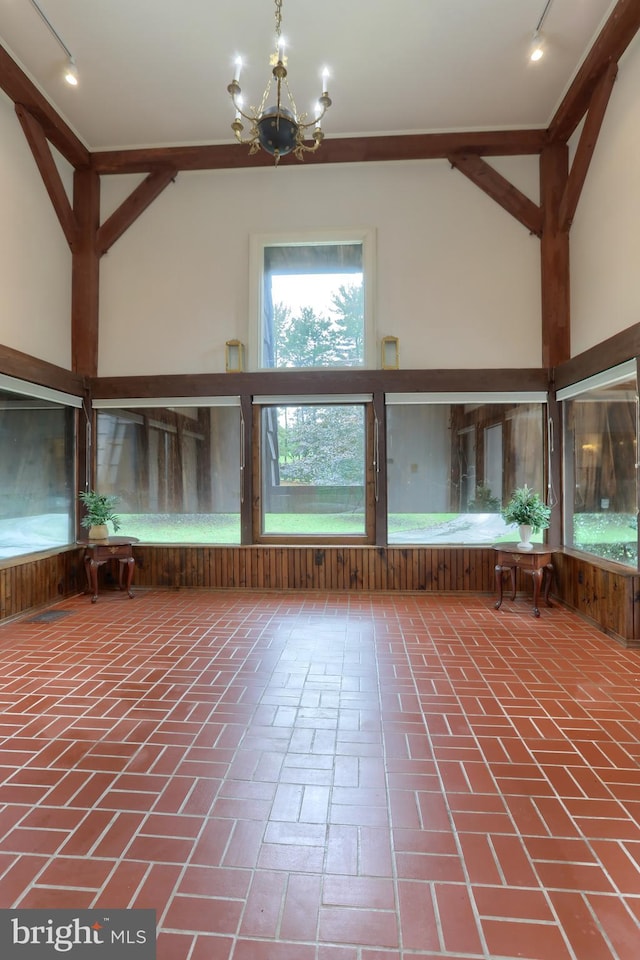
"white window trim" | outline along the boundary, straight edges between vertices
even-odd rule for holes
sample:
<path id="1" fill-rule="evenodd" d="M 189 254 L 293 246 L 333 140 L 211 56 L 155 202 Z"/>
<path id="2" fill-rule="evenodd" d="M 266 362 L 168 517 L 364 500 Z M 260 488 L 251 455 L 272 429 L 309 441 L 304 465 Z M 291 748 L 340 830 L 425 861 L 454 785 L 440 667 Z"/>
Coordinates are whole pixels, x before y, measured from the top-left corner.
<path id="1" fill-rule="evenodd" d="M 261 358 L 262 330 L 262 316 L 264 247 L 275 246 L 350 243 L 362 243 L 363 253 L 364 329 L 365 346 L 364 357 L 364 369 L 376 369 L 377 343 L 374 307 L 375 303 L 376 235 L 375 228 L 361 227 L 350 230 L 322 230 L 296 231 L 273 234 L 255 234 L 250 236 L 249 267 L 249 319 L 247 368 L 253 371 L 267 371 L 284 369 L 264 366 Z M 338 367 L 326 368 L 321 369 L 354 369 Z M 291 368 L 296 369 L 312 369 L 308 368 Z"/>
<path id="2" fill-rule="evenodd" d="M 189 408 L 231 406 L 240 406 L 240 396 L 222 396 L 220 397 L 169 397 L 147 398 L 113 398 L 93 399 L 92 404 L 93 409 L 122 409 L 147 408 L 173 408 L 180 407 Z"/>
<path id="3" fill-rule="evenodd" d="M 78 408 L 82 408 L 82 397 L 72 395 L 50 388 L 18 379 L 8 375 L 0 374 L 0 388 L 10 392 L 36 399 L 49 401 L 59 403 L 63 405 Z"/>
<path id="4" fill-rule="evenodd" d="M 590 377 L 558 390 L 555 397 L 559 401 L 573 398 L 596 388 L 601 388 L 614 385 L 627 380 L 636 379 L 636 363 L 634 359 L 600 372 Z"/>
<path id="5" fill-rule="evenodd" d="M 541 403 L 547 403 L 547 393 L 543 391 L 515 392 L 473 392 L 394 393 L 385 394 L 385 405 L 403 404 L 407 405 L 414 404 L 486 404 Z"/>

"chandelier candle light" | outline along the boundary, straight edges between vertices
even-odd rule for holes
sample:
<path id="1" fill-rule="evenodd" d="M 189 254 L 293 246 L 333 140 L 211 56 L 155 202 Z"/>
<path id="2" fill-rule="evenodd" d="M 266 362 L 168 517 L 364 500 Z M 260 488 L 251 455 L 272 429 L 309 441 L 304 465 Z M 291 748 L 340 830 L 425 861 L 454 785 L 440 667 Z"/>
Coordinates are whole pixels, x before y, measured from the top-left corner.
<path id="1" fill-rule="evenodd" d="M 276 166 L 281 157 L 293 152 L 297 159 L 303 160 L 306 152 L 312 153 L 318 150 L 325 137 L 320 124 L 331 103 L 327 90 L 328 70 L 322 70 L 322 93 L 319 99 L 316 113 L 311 120 L 307 114 L 299 114 L 287 81 L 287 58 L 284 53 L 285 44 L 281 34 L 282 10 L 282 0 L 275 0 L 276 48 L 270 59 L 272 74 L 267 84 L 258 110 L 252 107 L 249 113 L 244 111 L 239 80 L 242 63 L 241 57 L 236 59 L 234 78 L 227 88 L 235 108 L 235 119 L 231 125 L 237 141 L 250 146 L 250 155 L 262 149 L 274 157 Z M 243 118 L 251 124 L 250 136 L 243 138 Z M 275 81 L 276 105 L 266 106 Z M 307 143 L 305 137 L 309 131 Z"/>

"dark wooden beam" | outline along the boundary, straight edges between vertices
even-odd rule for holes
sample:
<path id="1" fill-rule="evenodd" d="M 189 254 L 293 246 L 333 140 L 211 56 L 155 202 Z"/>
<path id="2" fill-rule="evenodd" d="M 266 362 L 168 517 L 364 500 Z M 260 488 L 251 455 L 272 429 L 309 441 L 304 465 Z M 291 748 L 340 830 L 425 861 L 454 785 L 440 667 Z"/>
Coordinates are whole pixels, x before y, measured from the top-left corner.
<path id="1" fill-rule="evenodd" d="M 548 129 L 549 141 L 567 142 L 574 132 L 588 108 L 592 98 L 593 92 L 603 73 L 610 63 L 617 63 L 640 28 L 640 2 L 636 0 L 619 0 L 581 67 L 559 107 Z"/>
<path id="2" fill-rule="evenodd" d="M 99 228 L 97 234 L 96 248 L 99 256 L 107 252 L 115 242 L 147 208 L 165 188 L 169 183 L 175 180 L 177 174 L 174 169 L 162 170 L 158 169 L 149 174 L 144 181 L 137 186 L 129 196 Z"/>
<path id="3" fill-rule="evenodd" d="M 446 159 L 451 154 L 474 154 L 488 156 L 539 155 L 546 142 L 546 133 L 542 130 L 514 130 L 459 133 L 402 135 L 326 139 L 318 153 L 306 155 L 305 164 L 341 163 L 419 159 Z M 135 173 L 170 167 L 176 170 L 196 170 L 262 167 L 274 166 L 273 159 L 263 152 L 251 155 L 247 147 L 234 144 L 139 149 L 93 152 L 91 158 L 93 169 L 100 174 Z M 280 160 L 280 166 L 296 165 L 300 162 L 290 155 Z"/>
<path id="4" fill-rule="evenodd" d="M 72 257 L 72 369 L 86 377 L 97 377 L 98 363 L 99 272 L 99 261 L 95 241 L 99 224 L 100 196 L 100 178 L 90 169 L 84 168 L 76 171 L 74 178 L 74 208 L 79 230 L 79 241 Z"/>
<path id="5" fill-rule="evenodd" d="M 548 374 L 545 369 L 538 367 L 525 369 L 405 370 L 329 370 L 325 371 L 303 370 L 278 370 L 238 373 L 163 375 L 98 378 L 91 381 L 91 395 L 93 399 L 122 399 L 144 397 L 223 396 L 286 395 L 377 392 L 437 392 L 450 391 L 479 393 L 501 391 L 546 391 L 548 387 Z"/>
<path id="6" fill-rule="evenodd" d="M 451 154 L 449 158 L 450 163 L 527 228 L 533 234 L 540 237 L 542 230 L 542 210 L 478 155 L 457 155 Z"/>
<path id="7" fill-rule="evenodd" d="M 74 168 L 90 165 L 89 151 L 10 56 L 4 48 L 0 45 L 0 87 L 15 104 L 22 104 L 39 123 L 46 137 Z"/>
<path id="8" fill-rule="evenodd" d="M 555 389 L 559 389 L 570 385 L 591 376 L 603 370 L 617 365 L 635 357 L 640 357 L 640 323 L 637 323 L 564 362 L 554 370 Z"/>
<path id="9" fill-rule="evenodd" d="M 85 395 L 86 385 L 84 378 L 66 369 L 0 344 L 0 370 L 3 374 L 61 391 L 76 396 L 81 396 Z"/>
<path id="10" fill-rule="evenodd" d="M 588 171 L 618 70 L 617 64 L 613 62 L 609 64 L 596 87 L 589 107 L 585 123 L 581 133 L 566 187 L 560 204 L 559 223 L 561 230 L 570 230 Z"/>
<path id="11" fill-rule="evenodd" d="M 540 190 L 543 215 L 543 229 L 541 241 L 541 297 L 542 319 L 542 362 L 545 367 L 551 368 L 567 360 L 570 355 L 570 284 L 569 261 L 569 233 L 559 228 L 558 217 L 560 202 L 566 188 L 568 176 L 568 147 L 564 144 L 557 143 L 549 145 L 543 152 L 540 161 Z"/>
<path id="12" fill-rule="evenodd" d="M 15 109 L 30 148 L 37 165 L 44 184 L 72 252 L 77 244 L 78 229 L 72 208 L 59 172 L 54 160 L 49 144 L 39 123 L 23 105 L 16 104 Z"/>

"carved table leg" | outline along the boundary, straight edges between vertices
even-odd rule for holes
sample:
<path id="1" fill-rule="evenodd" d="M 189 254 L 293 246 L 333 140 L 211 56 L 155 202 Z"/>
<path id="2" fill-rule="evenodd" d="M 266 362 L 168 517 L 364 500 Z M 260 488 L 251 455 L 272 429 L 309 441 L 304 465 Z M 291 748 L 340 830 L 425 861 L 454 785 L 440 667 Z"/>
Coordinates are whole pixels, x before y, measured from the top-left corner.
<path id="1" fill-rule="evenodd" d="M 98 597 L 98 570 L 100 563 L 90 558 L 85 560 L 85 564 L 90 591 L 92 593 L 91 602 L 96 604 Z"/>
<path id="2" fill-rule="evenodd" d="M 502 603 L 503 597 L 503 584 L 502 573 L 503 569 L 501 565 L 495 565 L 495 572 L 496 590 L 498 594 L 498 599 L 495 604 L 495 609 L 499 609 Z"/>
<path id="3" fill-rule="evenodd" d="M 133 599 L 134 595 L 131 588 L 135 564 L 135 561 L 133 557 L 119 560 L 119 589 L 123 590 L 123 582 L 124 566 L 126 565 L 127 569 L 126 584 L 126 588 L 129 598 Z"/>
<path id="4" fill-rule="evenodd" d="M 538 598 L 540 590 L 540 587 L 543 575 L 543 568 L 532 571 L 533 587 L 533 610 L 534 616 L 538 617 L 540 616 L 540 612 L 538 608 Z"/>
<path id="5" fill-rule="evenodd" d="M 547 606 L 553 606 L 549 598 L 549 593 L 553 578 L 553 564 L 550 563 L 545 566 L 544 571 L 545 577 L 544 598 Z"/>

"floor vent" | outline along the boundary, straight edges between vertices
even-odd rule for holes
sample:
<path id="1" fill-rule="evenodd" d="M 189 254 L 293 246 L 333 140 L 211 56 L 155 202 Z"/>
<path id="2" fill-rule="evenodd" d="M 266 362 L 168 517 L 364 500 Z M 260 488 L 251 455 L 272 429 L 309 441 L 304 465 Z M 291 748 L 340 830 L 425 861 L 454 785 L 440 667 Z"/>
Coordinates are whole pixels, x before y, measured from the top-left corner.
<path id="1" fill-rule="evenodd" d="M 73 613 L 74 611 L 66 609 L 61 610 L 56 610 L 44 611 L 27 620 L 28 623 L 39 622 L 53 622 L 63 618 Z"/>

